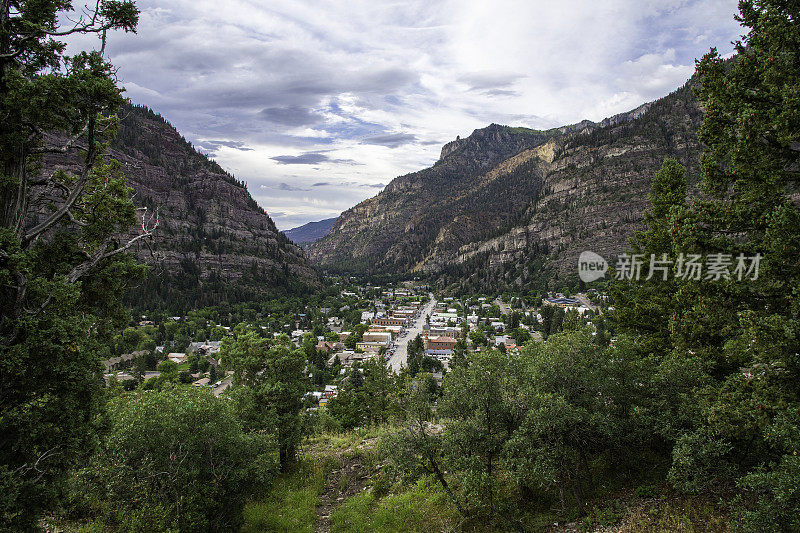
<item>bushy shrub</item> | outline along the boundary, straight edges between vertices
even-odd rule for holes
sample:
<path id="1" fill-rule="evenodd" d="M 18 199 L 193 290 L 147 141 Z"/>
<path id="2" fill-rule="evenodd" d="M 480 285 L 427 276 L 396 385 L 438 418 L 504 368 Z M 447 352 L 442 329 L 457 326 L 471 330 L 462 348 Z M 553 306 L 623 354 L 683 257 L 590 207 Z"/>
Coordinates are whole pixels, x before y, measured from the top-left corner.
<path id="1" fill-rule="evenodd" d="M 191 388 L 173 388 L 160 391 L 141 391 L 111 399 L 108 411 L 108 430 L 90 464 L 78 477 L 77 488 L 86 498 L 104 502 L 105 519 L 110 526 L 125 530 L 152 531 L 209 531 L 234 530 L 240 526 L 245 501 L 270 481 L 277 468 L 274 440 L 260 434 L 245 432 L 228 404 L 215 398 L 207 391 Z"/>

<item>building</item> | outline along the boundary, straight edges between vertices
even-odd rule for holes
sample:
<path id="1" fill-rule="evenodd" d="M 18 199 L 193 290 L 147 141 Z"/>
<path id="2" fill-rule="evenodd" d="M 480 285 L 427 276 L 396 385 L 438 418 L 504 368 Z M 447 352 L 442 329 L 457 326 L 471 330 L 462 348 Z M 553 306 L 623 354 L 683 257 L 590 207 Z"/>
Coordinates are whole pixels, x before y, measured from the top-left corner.
<path id="1" fill-rule="evenodd" d="M 372 320 L 372 325 L 392 326 L 396 326 L 407 327 L 409 322 L 408 318 L 398 317 L 384 317 L 380 318 L 376 318 Z"/>
<path id="2" fill-rule="evenodd" d="M 328 353 L 329 354 L 333 353 L 344 348 L 344 345 L 340 342 L 332 342 L 323 340 L 318 342 L 316 346 L 316 350 Z"/>
<path id="3" fill-rule="evenodd" d="M 431 317 L 432 321 L 436 320 L 446 322 L 450 321 L 457 322 L 459 321 L 459 315 L 455 312 L 435 312 Z"/>
<path id="4" fill-rule="evenodd" d="M 423 328 L 424 332 L 430 336 L 439 336 L 455 338 L 460 338 L 463 332 L 461 328 L 455 327 L 436 325 L 431 325 Z"/>
<path id="5" fill-rule="evenodd" d="M 442 336 L 437 336 L 433 337 L 425 337 L 425 351 L 440 350 L 453 350 L 455 346 L 456 342 L 455 338 Z"/>
<path id="6" fill-rule="evenodd" d="M 324 390 L 321 395 L 319 401 L 319 407 L 325 406 L 330 399 L 336 397 L 338 393 L 338 387 L 334 385 L 326 385 Z"/>
<path id="7" fill-rule="evenodd" d="M 575 299 L 563 297 L 557 297 L 553 298 L 549 297 L 544 299 L 543 303 L 555 306 L 564 308 L 569 307 L 575 307 L 580 305 L 579 301 Z"/>
<path id="8" fill-rule="evenodd" d="M 169 354 L 168 353 L 167 358 L 177 364 L 181 364 L 186 362 L 187 360 L 187 354 L 185 353 L 180 353 L 174 352 Z"/>
<path id="9" fill-rule="evenodd" d="M 148 352 L 143 350 L 141 351 L 136 351 L 128 354 L 124 354 L 117 357 L 113 357 L 103 361 L 102 363 L 105 369 L 105 373 L 109 373 L 116 370 L 120 370 L 121 368 L 130 366 L 130 365 L 134 359 L 140 356 L 145 356 Z"/>
<path id="10" fill-rule="evenodd" d="M 372 342 L 383 343 L 386 347 L 391 343 L 392 337 L 392 333 L 387 331 L 368 331 L 364 332 L 361 340 L 364 342 Z"/>
<path id="11" fill-rule="evenodd" d="M 356 350 L 360 350 L 364 352 L 373 353 L 379 353 L 383 349 L 387 348 L 389 344 L 380 342 L 366 342 L 363 341 L 356 343 Z"/>
<path id="12" fill-rule="evenodd" d="M 204 377 L 193 382 L 192 385 L 199 388 L 208 387 L 210 386 L 210 380 L 208 377 Z"/>
<path id="13" fill-rule="evenodd" d="M 214 354 L 219 352 L 221 347 L 221 341 L 206 341 L 204 342 L 194 342 L 190 343 L 187 349 L 187 353 L 194 353 L 196 352 L 200 355 L 209 355 Z"/>
<path id="14" fill-rule="evenodd" d="M 391 334 L 392 338 L 396 338 L 400 333 L 403 327 L 399 326 L 383 326 L 371 325 L 367 332 L 387 332 Z"/>

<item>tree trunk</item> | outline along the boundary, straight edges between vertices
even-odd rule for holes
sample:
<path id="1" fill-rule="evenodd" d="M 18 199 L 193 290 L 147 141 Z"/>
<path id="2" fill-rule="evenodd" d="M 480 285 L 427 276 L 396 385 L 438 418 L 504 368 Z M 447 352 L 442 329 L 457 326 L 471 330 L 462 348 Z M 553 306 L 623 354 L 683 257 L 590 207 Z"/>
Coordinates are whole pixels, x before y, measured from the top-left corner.
<path id="1" fill-rule="evenodd" d="M 431 464 L 431 469 L 434 473 L 437 479 L 448 495 L 462 516 L 467 517 L 469 516 L 468 512 L 465 510 L 452 491 L 436 461 L 429 457 L 429 461 Z"/>
<path id="2" fill-rule="evenodd" d="M 489 518 L 492 519 L 494 514 L 493 489 L 493 454 L 489 453 L 487 460 L 487 474 L 489 485 L 489 492 L 488 496 L 489 502 Z"/>

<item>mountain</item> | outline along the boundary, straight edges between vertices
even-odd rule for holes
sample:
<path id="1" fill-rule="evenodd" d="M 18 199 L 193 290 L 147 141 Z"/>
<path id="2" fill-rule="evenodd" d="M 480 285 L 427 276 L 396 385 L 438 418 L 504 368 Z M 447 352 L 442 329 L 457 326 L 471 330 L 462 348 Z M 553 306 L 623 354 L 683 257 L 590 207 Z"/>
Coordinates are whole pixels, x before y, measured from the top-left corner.
<path id="1" fill-rule="evenodd" d="M 445 145 L 437 162 L 432 167 L 394 179 L 381 193 L 342 213 L 327 236 L 308 247 L 311 260 L 326 270 L 369 274 L 424 272 L 439 276 L 446 284 L 469 288 L 497 287 L 575 277 L 577 257 L 585 248 L 612 257 L 624 250 L 629 239 L 641 225 L 642 215 L 648 204 L 649 183 L 665 157 L 673 157 L 686 166 L 691 180 L 698 173 L 699 147 L 696 135 L 702 115 L 692 91 L 691 82 L 666 97 L 596 123 L 588 121 L 542 132 L 493 124 Z"/>
<path id="2" fill-rule="evenodd" d="M 281 232 L 288 237 L 293 243 L 301 244 L 314 242 L 328 235 L 333 225 L 337 218 L 331 218 L 315 222 L 310 222 L 298 227 Z"/>
<path id="3" fill-rule="evenodd" d="M 312 289 L 320 284 L 318 274 L 310 265 L 304 252 L 278 231 L 273 221 L 248 192 L 245 183 L 237 180 L 212 160 L 197 151 L 162 117 L 143 106 L 126 106 L 120 113 L 118 133 L 106 155 L 120 161 L 129 186 L 135 190 L 134 203 L 159 214 L 159 225 L 149 245 L 140 245 L 136 252 L 139 259 L 151 266 L 147 279 L 128 296 L 129 303 L 139 308 L 161 308 L 180 312 L 193 307 L 227 302 L 234 303 L 264 296 L 290 294 Z M 75 154 L 50 157 L 45 164 L 54 167 L 73 167 L 76 160 Z"/>

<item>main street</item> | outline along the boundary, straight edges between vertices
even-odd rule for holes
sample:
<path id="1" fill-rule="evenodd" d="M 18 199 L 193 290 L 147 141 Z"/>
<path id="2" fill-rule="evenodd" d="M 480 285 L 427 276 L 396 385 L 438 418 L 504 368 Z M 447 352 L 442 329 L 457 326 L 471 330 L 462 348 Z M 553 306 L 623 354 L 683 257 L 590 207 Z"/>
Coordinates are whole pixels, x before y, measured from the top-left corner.
<path id="1" fill-rule="evenodd" d="M 582 293 L 575 294 L 575 297 L 582 305 L 593 311 L 597 311 L 597 307 L 590 301 L 586 295 Z"/>
<path id="2" fill-rule="evenodd" d="M 388 363 L 393 372 L 398 373 L 402 367 L 407 365 L 407 356 L 408 358 L 407 346 L 408 342 L 422 333 L 426 318 L 433 310 L 437 302 L 434 297 L 433 293 L 429 293 L 430 300 L 424 307 L 412 325 L 401 334 L 396 341 L 397 347 L 393 354 L 390 358 Z"/>

